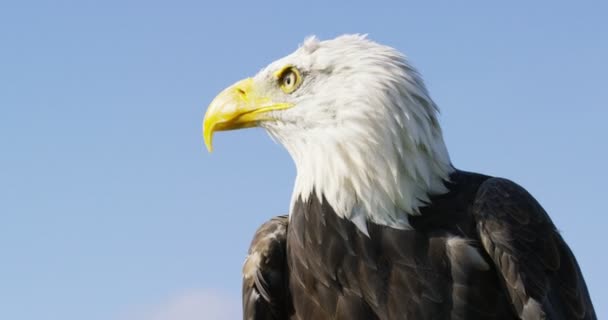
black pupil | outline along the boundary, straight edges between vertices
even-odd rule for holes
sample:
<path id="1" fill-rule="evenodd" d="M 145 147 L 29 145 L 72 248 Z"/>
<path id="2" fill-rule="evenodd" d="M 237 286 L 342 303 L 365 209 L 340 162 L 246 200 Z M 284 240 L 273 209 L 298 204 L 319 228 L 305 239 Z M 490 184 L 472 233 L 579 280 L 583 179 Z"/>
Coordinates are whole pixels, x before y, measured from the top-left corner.
<path id="1" fill-rule="evenodd" d="M 292 79 L 292 75 L 291 73 L 287 75 L 286 79 L 286 83 L 287 85 L 291 85 Z"/>

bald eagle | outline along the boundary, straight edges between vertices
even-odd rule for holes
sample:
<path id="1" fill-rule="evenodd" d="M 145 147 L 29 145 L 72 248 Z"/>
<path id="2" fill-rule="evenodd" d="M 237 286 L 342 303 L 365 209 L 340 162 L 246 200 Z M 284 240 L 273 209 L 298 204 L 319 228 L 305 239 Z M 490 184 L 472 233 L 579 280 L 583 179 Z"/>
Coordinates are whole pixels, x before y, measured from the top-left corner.
<path id="1" fill-rule="evenodd" d="M 353 320 L 390 319 L 597 319 L 580 269 L 572 253 L 544 209 L 524 188 L 509 180 L 457 170 L 451 163 L 437 118 L 438 110 L 420 76 L 403 55 L 393 48 L 376 43 L 361 35 L 345 35 L 326 42 L 310 37 L 293 53 L 272 63 L 253 77 L 238 82 L 221 92 L 211 103 L 205 115 L 203 134 L 207 147 L 211 152 L 213 132 L 218 131 L 260 126 L 288 150 L 296 165 L 297 172 L 289 215 L 276 217 L 261 226 L 254 236 L 243 270 L 243 319 Z"/>

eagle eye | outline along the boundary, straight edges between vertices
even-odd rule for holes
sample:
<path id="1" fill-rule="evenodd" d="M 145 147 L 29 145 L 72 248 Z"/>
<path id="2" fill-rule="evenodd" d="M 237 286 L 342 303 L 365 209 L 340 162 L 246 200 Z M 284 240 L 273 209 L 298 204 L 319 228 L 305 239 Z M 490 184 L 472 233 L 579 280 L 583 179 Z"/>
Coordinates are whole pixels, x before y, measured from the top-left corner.
<path id="1" fill-rule="evenodd" d="M 278 74 L 278 83 L 283 92 L 289 94 L 295 91 L 299 86 L 301 82 L 301 76 L 299 70 L 293 66 L 287 66 L 281 70 Z"/>

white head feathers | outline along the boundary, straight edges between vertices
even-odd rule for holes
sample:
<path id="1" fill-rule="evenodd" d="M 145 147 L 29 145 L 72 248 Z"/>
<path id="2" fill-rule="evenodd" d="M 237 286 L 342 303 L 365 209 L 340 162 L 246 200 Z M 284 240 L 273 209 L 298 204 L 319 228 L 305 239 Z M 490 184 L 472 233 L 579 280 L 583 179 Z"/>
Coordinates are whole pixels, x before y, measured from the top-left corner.
<path id="1" fill-rule="evenodd" d="M 300 48 L 288 56 L 273 63 L 258 74 L 256 78 L 264 78 L 285 65 L 294 65 L 302 74 L 302 85 L 288 97 L 296 106 L 272 115 L 280 120 L 262 124 L 273 137 L 286 147 L 294 160 L 297 168 L 292 204 L 299 198 L 305 200 L 315 191 L 320 200 L 324 197 L 339 215 L 354 222 L 363 232 L 367 232 L 366 221 L 403 229 L 409 226 L 408 215 L 416 215 L 431 195 L 445 193 L 448 189 L 443 185 L 453 170 L 437 118 L 438 109 L 430 97 L 419 75 L 409 64 L 404 56 L 394 49 L 371 41 L 360 35 L 345 35 L 329 41 L 319 41 L 314 37 L 308 38 Z"/>

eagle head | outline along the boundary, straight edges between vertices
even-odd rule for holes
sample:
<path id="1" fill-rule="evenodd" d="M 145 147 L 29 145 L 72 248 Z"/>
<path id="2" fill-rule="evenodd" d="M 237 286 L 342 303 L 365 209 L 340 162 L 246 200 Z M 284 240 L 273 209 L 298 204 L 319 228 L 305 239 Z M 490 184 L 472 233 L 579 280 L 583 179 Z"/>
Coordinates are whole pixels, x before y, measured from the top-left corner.
<path id="1" fill-rule="evenodd" d="M 270 64 L 253 77 L 239 81 L 221 92 L 211 103 L 205 115 L 203 133 L 206 146 L 211 152 L 213 132 L 218 131 L 254 127 L 261 127 L 288 150 L 296 165 L 297 173 L 292 201 L 306 201 L 313 192 L 321 199 L 325 199 L 339 216 L 349 219 L 366 233 L 366 221 L 403 229 L 409 226 L 408 215 L 416 215 L 432 195 L 446 192 L 445 182 L 453 170 L 437 118 L 438 110 L 418 73 L 401 53 L 390 47 L 376 43 L 360 35 L 344 35 L 331 40 L 322 41 L 310 36 L 295 52 Z"/>

